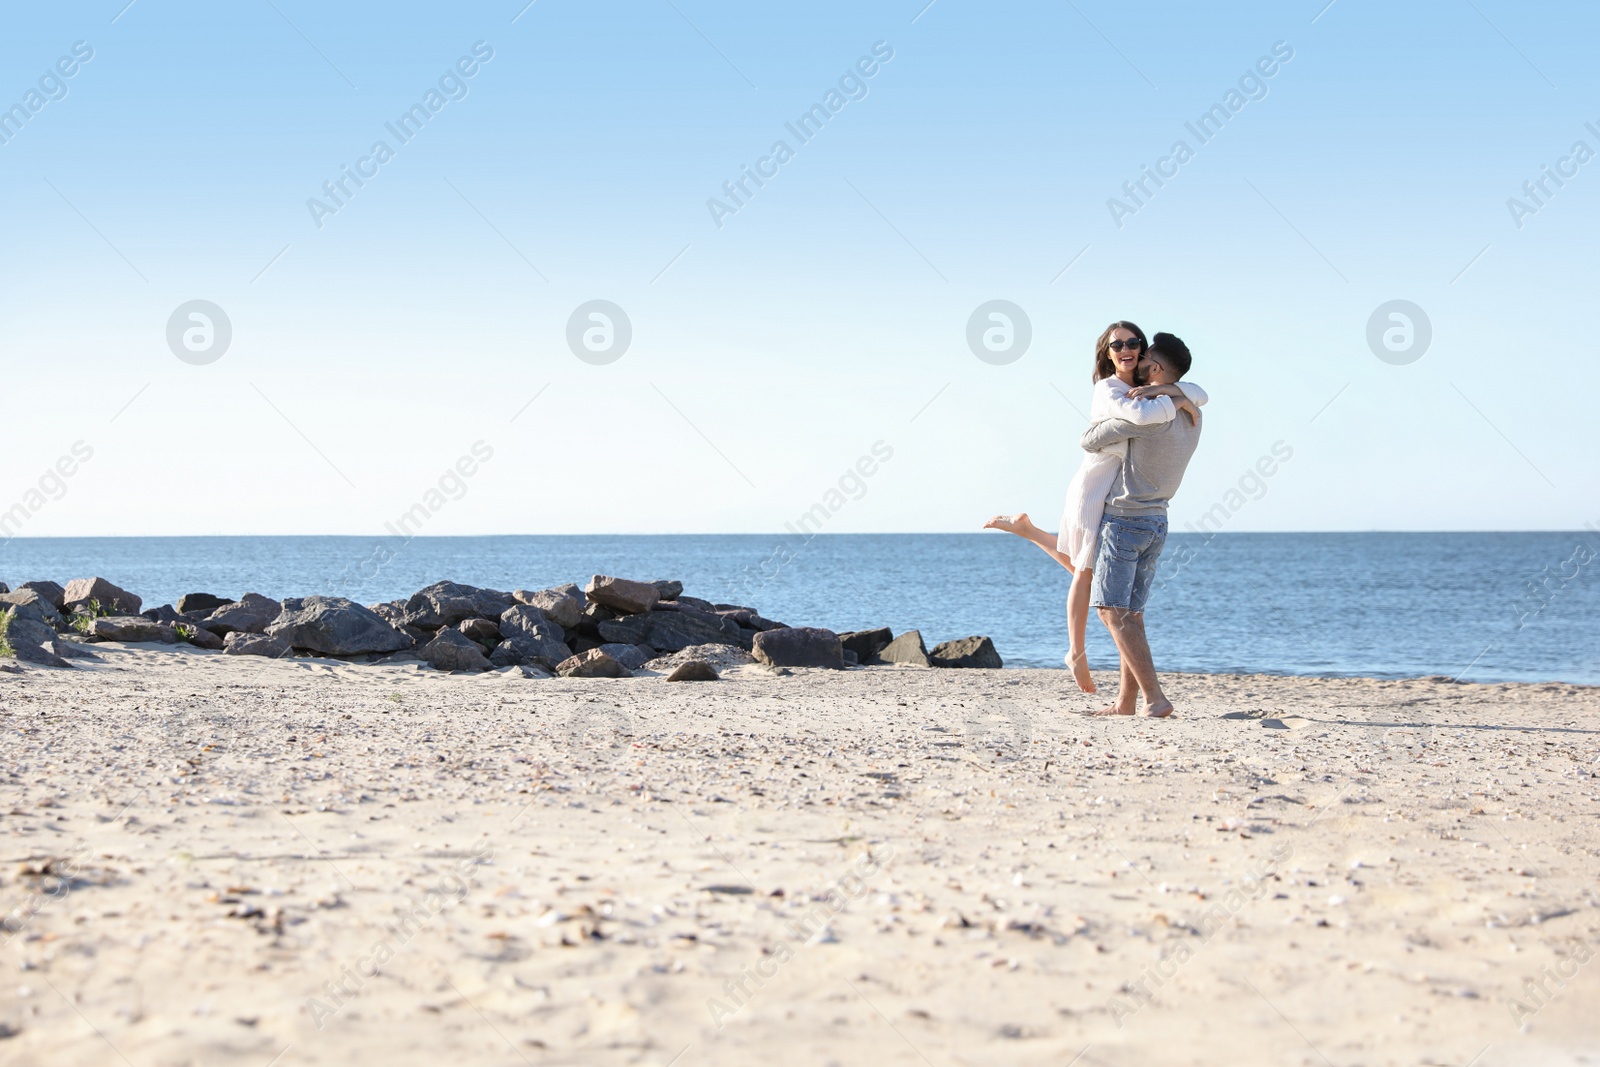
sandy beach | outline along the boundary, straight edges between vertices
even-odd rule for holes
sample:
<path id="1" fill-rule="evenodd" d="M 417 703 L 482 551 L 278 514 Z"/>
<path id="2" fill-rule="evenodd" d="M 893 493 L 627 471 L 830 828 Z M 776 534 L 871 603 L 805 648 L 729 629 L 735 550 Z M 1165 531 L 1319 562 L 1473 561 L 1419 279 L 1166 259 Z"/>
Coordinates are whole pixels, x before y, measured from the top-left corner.
<path id="1" fill-rule="evenodd" d="M 1600 1060 L 1595 945 L 1600 939 L 1599 690 L 1572 686 L 1173 675 L 1174 721 L 1093 719 L 1062 671 L 731 668 L 721 681 L 526 679 L 517 670 L 453 676 L 419 665 L 231 657 L 179 647 L 105 644 L 79 669 L 0 674 L 6 780 L 0 899 L 6 921 L 0 1060 L 21 1064 L 752 1064 L 1577 1064 Z"/>

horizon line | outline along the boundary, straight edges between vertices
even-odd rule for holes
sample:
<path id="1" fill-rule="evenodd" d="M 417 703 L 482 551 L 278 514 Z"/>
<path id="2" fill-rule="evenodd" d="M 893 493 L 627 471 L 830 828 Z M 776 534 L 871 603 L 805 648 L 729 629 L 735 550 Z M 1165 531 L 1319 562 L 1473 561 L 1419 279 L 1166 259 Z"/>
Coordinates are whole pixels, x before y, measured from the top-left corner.
<path id="1" fill-rule="evenodd" d="M 772 537 L 812 539 L 819 537 L 987 536 L 1000 531 L 975 530 L 820 531 L 812 534 L 797 534 L 792 531 L 679 531 L 655 532 L 522 533 L 422 534 L 403 536 L 385 533 L 218 533 L 196 534 L 84 534 L 31 536 L 17 535 L 0 539 L 0 551 L 14 541 L 39 542 L 79 540 L 179 540 L 291 538 L 323 538 L 445 541 L 469 539 L 621 537 L 636 538 L 703 537 Z M 1236 531 L 1170 530 L 1168 536 L 1193 535 L 1209 537 L 1255 535 L 1278 536 L 1315 535 L 1322 536 L 1390 534 L 1600 534 L 1596 524 L 1580 528 L 1289 530 L 1240 530 Z"/>

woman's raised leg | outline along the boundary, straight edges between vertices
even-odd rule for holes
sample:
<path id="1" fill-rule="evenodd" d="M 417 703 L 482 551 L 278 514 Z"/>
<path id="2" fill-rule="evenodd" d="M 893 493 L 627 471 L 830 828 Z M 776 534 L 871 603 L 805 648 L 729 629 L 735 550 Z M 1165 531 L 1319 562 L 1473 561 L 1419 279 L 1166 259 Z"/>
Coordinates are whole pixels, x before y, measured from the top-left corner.
<path id="1" fill-rule="evenodd" d="M 1013 533 L 1037 545 L 1053 559 L 1071 572 L 1075 569 L 1069 558 L 1057 549 L 1057 535 L 1041 529 L 1034 524 L 1026 513 L 1020 513 L 1014 516 L 996 515 L 983 525 L 987 529 L 997 529 Z"/>

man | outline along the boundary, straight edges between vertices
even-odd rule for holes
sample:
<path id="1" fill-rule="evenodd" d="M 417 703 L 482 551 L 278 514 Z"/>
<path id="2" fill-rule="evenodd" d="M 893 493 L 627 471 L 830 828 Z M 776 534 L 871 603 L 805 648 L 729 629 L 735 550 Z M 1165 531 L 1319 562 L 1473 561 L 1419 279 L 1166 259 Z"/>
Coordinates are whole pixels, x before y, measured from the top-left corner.
<path id="1" fill-rule="evenodd" d="M 1169 717 L 1174 709 L 1159 685 L 1144 627 L 1144 610 L 1166 538 L 1168 504 L 1178 488 L 1201 435 L 1198 421 L 1177 418 L 1145 427 L 1117 419 L 1095 424 L 1082 438 L 1082 448 L 1096 452 L 1117 441 L 1128 441 L 1127 455 L 1106 500 L 1094 569 L 1091 602 L 1116 643 L 1120 658 L 1120 684 L 1116 702 L 1096 715 L 1134 715 L 1140 691 L 1144 693 L 1147 716 Z M 1156 333 L 1145 356 L 1150 379 L 1173 384 L 1188 373 L 1193 359 L 1186 345 L 1171 333 Z"/>

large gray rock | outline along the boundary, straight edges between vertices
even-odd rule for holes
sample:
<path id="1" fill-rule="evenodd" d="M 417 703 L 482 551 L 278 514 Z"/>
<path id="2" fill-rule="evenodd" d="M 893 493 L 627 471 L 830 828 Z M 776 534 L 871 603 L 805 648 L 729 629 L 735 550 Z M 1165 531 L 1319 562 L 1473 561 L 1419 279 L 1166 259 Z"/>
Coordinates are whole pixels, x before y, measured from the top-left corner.
<path id="1" fill-rule="evenodd" d="M 631 671 L 641 669 L 647 661 L 655 657 L 655 651 L 648 646 L 635 644 L 613 643 L 606 643 L 599 646 L 599 649 L 609 655 Z"/>
<path id="2" fill-rule="evenodd" d="M 64 588 L 56 582 L 47 580 L 30 580 L 20 584 L 15 591 L 32 590 L 59 612 L 64 609 L 66 601 Z"/>
<path id="3" fill-rule="evenodd" d="M 540 609 L 554 622 L 565 629 L 575 628 L 582 617 L 586 604 L 583 593 L 575 583 L 538 591 L 518 590 L 512 595 L 518 602 Z"/>
<path id="4" fill-rule="evenodd" d="M 196 592 L 182 595 L 177 602 L 176 609 L 180 614 L 193 615 L 203 618 L 208 616 L 217 609 L 235 603 L 233 600 L 202 592 Z"/>
<path id="5" fill-rule="evenodd" d="M 171 625 L 151 620 L 138 615 L 128 616 L 109 616 L 93 618 L 89 630 L 99 640 L 135 643 L 141 642 L 171 644 L 176 643 L 178 639 L 177 633 Z"/>
<path id="6" fill-rule="evenodd" d="M 283 638 L 243 631 L 231 631 L 225 638 L 224 655 L 251 655 L 275 658 L 290 658 L 293 654 L 293 648 Z"/>
<path id="7" fill-rule="evenodd" d="M 395 628 L 410 637 L 415 645 L 423 645 L 432 639 L 436 631 L 423 629 L 405 624 L 405 600 L 398 600 L 369 605 L 369 608 Z M 498 640 L 497 634 L 494 640 Z"/>
<path id="8" fill-rule="evenodd" d="M 532 633 L 536 627 L 545 632 L 561 629 L 543 610 L 529 605 L 518 603 L 506 609 L 499 617 L 497 625 L 500 636 L 507 637 Z"/>
<path id="9" fill-rule="evenodd" d="M 401 630 L 405 625 L 405 601 L 390 601 L 368 605 L 369 609 L 396 628 Z"/>
<path id="10" fill-rule="evenodd" d="M 533 662 L 533 648 L 524 642 L 509 639 L 501 641 L 488 655 L 491 665 L 497 668 L 531 666 Z"/>
<path id="11" fill-rule="evenodd" d="M 63 593 L 63 609 L 70 609 L 96 601 L 102 613 L 135 616 L 142 610 L 141 598 L 100 577 L 75 579 L 68 583 Z"/>
<path id="12" fill-rule="evenodd" d="M 348 656 L 395 651 L 412 648 L 412 639 L 390 625 L 373 611 L 346 598 L 314 596 L 303 598 L 287 598 L 282 603 L 282 613 L 266 628 L 269 634 L 280 637 L 296 648 L 334 656 Z"/>
<path id="13" fill-rule="evenodd" d="M 280 602 L 256 593 L 245 593 L 239 602 L 217 609 L 199 624 L 213 633 L 224 637 L 233 632 L 260 634 L 265 633 L 268 626 L 281 614 L 282 608 Z"/>
<path id="14" fill-rule="evenodd" d="M 682 594 L 683 586 L 682 581 L 672 580 L 658 580 L 651 583 L 656 589 L 661 601 L 674 601 Z"/>
<path id="15" fill-rule="evenodd" d="M 610 642 L 646 645 L 658 651 L 674 651 L 698 644 L 729 644 L 749 648 L 750 636 L 733 621 L 714 614 L 680 606 L 679 611 L 662 611 L 626 616 L 597 623 L 601 639 Z"/>
<path id="16" fill-rule="evenodd" d="M 0 632 L 18 660 L 39 665 L 58 667 L 72 666 L 61 655 L 63 644 L 53 628 L 43 621 L 42 613 L 36 605 L 10 606 L 0 618 Z"/>
<path id="17" fill-rule="evenodd" d="M 440 581 L 415 593 L 406 603 L 405 624 L 429 630 L 455 626 L 467 618 L 485 618 L 496 619 L 514 603 L 512 596 L 503 592 L 464 585 L 449 581 Z"/>
<path id="18" fill-rule="evenodd" d="M 670 672 L 665 680 L 670 682 L 691 681 L 714 681 L 719 680 L 719 676 L 715 668 L 705 660 L 691 659 L 680 664 Z"/>
<path id="19" fill-rule="evenodd" d="M 180 620 L 171 624 L 181 643 L 187 643 L 196 648 L 212 651 L 220 651 L 225 649 L 225 639 L 200 626 L 196 619 L 180 617 Z"/>
<path id="20" fill-rule="evenodd" d="M 417 656 L 440 671 L 482 671 L 491 669 L 492 664 L 484 654 L 480 646 L 458 630 L 445 628 L 440 630 L 433 640 L 417 650 Z"/>
<path id="21" fill-rule="evenodd" d="M 928 655 L 933 666 L 945 668 L 968 668 L 999 669 L 1004 665 L 990 638 L 986 636 L 972 636 L 938 644 Z"/>
<path id="22" fill-rule="evenodd" d="M 585 589 L 585 594 L 589 602 L 603 605 L 623 614 L 637 614 L 649 611 L 661 598 L 654 584 L 595 574 Z"/>
<path id="23" fill-rule="evenodd" d="M 573 651 L 568 645 L 552 637 L 541 639 L 524 635 L 518 635 L 501 641 L 489 656 L 495 666 L 524 666 L 539 667 L 553 671 L 556 665 L 570 657 Z"/>
<path id="24" fill-rule="evenodd" d="M 514 653 L 518 657 L 510 661 L 520 665 L 539 665 L 551 669 L 574 653 L 564 640 L 564 632 L 538 608 L 520 604 L 507 609 L 500 617 L 499 632 L 511 646 L 507 653 Z"/>
<path id="25" fill-rule="evenodd" d="M 15 592 L 0 594 L 0 612 L 12 606 L 28 608 L 30 615 L 38 615 L 38 620 L 56 628 L 64 625 L 64 620 L 52 602 L 34 589 L 20 587 Z"/>
<path id="26" fill-rule="evenodd" d="M 838 634 L 826 629 L 809 627 L 791 627 L 755 633 L 751 652 L 757 661 L 773 666 L 844 669 L 843 648 Z"/>
<path id="27" fill-rule="evenodd" d="M 25 600 L 20 603 L 0 599 L 0 615 L 8 614 L 15 619 L 46 625 L 54 629 L 53 620 L 59 618 L 48 603 L 41 600 L 34 594 L 28 593 Z"/>
<path id="28" fill-rule="evenodd" d="M 614 609 L 598 603 L 587 603 L 576 625 L 572 628 L 572 632 L 600 641 L 606 640 L 601 635 L 598 627 L 600 623 L 619 618 L 623 615 Z"/>
<path id="29" fill-rule="evenodd" d="M 901 634 L 880 650 L 875 658 L 866 662 L 890 664 L 901 664 L 927 667 L 931 665 L 920 631 L 912 630 Z"/>
<path id="30" fill-rule="evenodd" d="M 180 614 L 171 604 L 164 604 L 155 608 L 147 609 L 139 614 L 143 617 L 153 621 L 171 624 L 180 621 L 193 621 Z"/>
<path id="31" fill-rule="evenodd" d="M 730 611 L 725 610 L 716 612 L 721 616 L 730 618 L 742 627 L 759 631 L 786 628 L 786 624 L 768 619 L 750 609 L 740 608 Z"/>
<path id="32" fill-rule="evenodd" d="M 845 633 L 840 635 L 844 649 L 848 652 L 854 652 L 859 663 L 870 663 L 881 650 L 889 645 L 894 637 L 891 628 L 884 627 Z"/>
<path id="33" fill-rule="evenodd" d="M 458 624 L 457 629 L 468 638 L 480 644 L 492 648 L 498 644 L 502 637 L 499 625 L 496 621 L 482 618 L 473 618 L 465 620 Z"/>
<path id="34" fill-rule="evenodd" d="M 630 677 L 630 672 L 612 657 L 600 649 L 596 648 L 570 657 L 557 666 L 557 673 L 563 677 L 588 678 L 613 678 Z"/>

